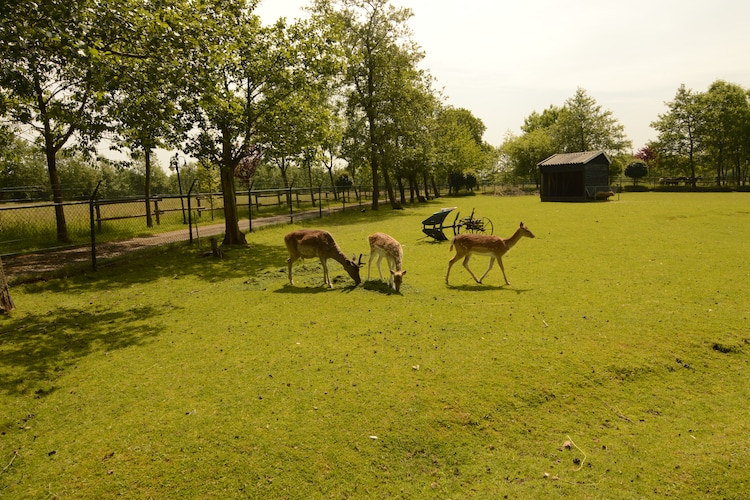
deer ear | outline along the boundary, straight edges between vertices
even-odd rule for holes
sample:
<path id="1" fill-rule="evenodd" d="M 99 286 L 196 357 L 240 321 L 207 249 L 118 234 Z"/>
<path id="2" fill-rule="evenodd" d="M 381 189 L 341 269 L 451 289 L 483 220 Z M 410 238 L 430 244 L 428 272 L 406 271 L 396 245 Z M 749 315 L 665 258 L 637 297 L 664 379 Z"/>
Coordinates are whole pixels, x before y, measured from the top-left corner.
<path id="1" fill-rule="evenodd" d="M 520 222 L 520 227 L 522 228 L 524 226 L 523 222 Z"/>

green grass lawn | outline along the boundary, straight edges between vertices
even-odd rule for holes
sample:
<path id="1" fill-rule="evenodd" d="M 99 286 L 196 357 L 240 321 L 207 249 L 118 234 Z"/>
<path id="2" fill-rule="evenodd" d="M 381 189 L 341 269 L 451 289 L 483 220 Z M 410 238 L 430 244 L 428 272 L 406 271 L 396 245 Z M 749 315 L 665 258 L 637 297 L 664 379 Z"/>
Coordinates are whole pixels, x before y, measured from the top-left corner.
<path id="1" fill-rule="evenodd" d="M 0 492 L 2 498 L 393 498 L 623 498 L 666 497 L 743 498 L 750 489 L 750 322 L 749 278 L 750 200 L 747 194 L 633 193 L 607 203 L 540 203 L 537 197 L 477 197 L 446 198 L 402 211 L 350 212 L 299 225 L 268 228 L 248 235 L 248 247 L 229 249 L 222 260 L 199 256 L 206 247 L 173 247 L 94 273 L 14 286 L 11 291 L 18 310 L 0 320 Z M 390 293 L 386 283 L 370 281 L 356 288 L 338 263 L 328 262 L 335 288 L 324 288 L 320 263 L 310 260 L 294 267 L 295 287 L 288 286 L 283 235 L 298 226 L 329 229 L 347 254 L 368 252 L 367 235 L 384 230 L 403 243 L 406 274 L 400 295 Z M 509 237 L 522 220 L 537 237 L 520 241 L 504 259 L 510 287 L 496 266 L 479 286 L 459 264 L 452 267 L 450 287 L 444 284 L 450 245 L 422 237 L 421 220 L 445 205 L 492 219 L 496 235 Z M 488 258 L 473 257 L 472 270 L 483 273 Z"/>

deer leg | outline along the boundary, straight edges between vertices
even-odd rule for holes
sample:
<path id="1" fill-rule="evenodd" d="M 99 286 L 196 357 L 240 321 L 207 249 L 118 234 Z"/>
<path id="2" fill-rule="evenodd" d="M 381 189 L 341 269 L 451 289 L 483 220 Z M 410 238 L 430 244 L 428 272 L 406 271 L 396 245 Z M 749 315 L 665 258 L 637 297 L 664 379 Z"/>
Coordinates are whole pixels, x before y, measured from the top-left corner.
<path id="1" fill-rule="evenodd" d="M 481 280 L 478 280 L 473 272 L 470 268 L 468 264 L 469 260 L 470 260 L 471 254 L 470 254 L 465 257 L 463 262 L 463 266 L 471 275 L 476 282 L 481 284 Z"/>
<path id="2" fill-rule="evenodd" d="M 379 255 L 376 263 L 379 275 L 379 279 L 382 281 L 383 279 L 381 267 L 381 262 L 383 258 L 383 256 L 381 255 Z"/>
<path id="3" fill-rule="evenodd" d="M 331 284 L 326 260 L 321 258 L 320 260 L 323 268 L 324 278 L 324 285 L 326 285 L 331 288 L 332 288 L 332 284 Z"/>
<path id="4" fill-rule="evenodd" d="M 375 252 L 371 251 L 370 256 L 368 262 L 368 274 L 367 281 L 371 280 L 370 279 L 370 272 L 371 264 L 373 260 L 375 257 Z"/>
<path id="5" fill-rule="evenodd" d="M 395 289 L 394 284 L 394 275 L 393 273 L 395 269 L 395 263 L 393 263 L 388 259 L 387 258 L 387 262 L 389 273 L 389 287 Z"/>
<path id="6" fill-rule="evenodd" d="M 509 281 L 507 279 L 503 264 L 501 257 L 498 261 L 499 267 L 501 268 L 505 282 L 506 285 L 510 285 Z"/>
<path id="7" fill-rule="evenodd" d="M 288 268 L 288 277 L 290 284 L 290 285 L 294 286 L 292 275 L 292 267 L 294 260 L 290 256 L 287 260 Z"/>
<path id="8" fill-rule="evenodd" d="M 456 256 L 449 261 L 448 267 L 445 279 L 446 284 L 449 284 L 449 275 L 452 267 L 454 263 L 458 261 L 461 255 L 457 253 Z"/>
<path id="9" fill-rule="evenodd" d="M 491 257 L 489 263 L 489 265 L 487 269 L 478 282 L 481 283 L 491 269 L 495 260 L 495 257 Z"/>

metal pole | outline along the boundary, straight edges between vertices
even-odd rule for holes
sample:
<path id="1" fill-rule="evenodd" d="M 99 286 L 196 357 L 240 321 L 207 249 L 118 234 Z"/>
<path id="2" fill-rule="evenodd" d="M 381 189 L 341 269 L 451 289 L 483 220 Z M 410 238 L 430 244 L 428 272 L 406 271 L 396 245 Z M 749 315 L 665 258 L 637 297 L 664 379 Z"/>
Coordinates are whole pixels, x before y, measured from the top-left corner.
<path id="1" fill-rule="evenodd" d="M 94 205 L 98 190 L 102 181 L 100 180 L 97 185 L 89 200 L 90 216 L 90 233 L 91 243 L 92 265 L 93 271 L 97 271 L 96 250 L 96 232 L 94 212 L 95 212 Z"/>
<path id="2" fill-rule="evenodd" d="M 254 184 L 254 180 L 249 184 L 248 189 L 248 220 L 249 218 L 248 231 L 249 233 L 252 232 L 252 196 L 251 192 L 253 184 Z"/>
<path id="3" fill-rule="evenodd" d="M 192 191 L 197 179 L 194 179 L 192 183 L 188 192 L 188 207 L 189 229 L 189 241 L 192 246 L 193 241 L 192 226 L 192 220 L 191 199 L 191 195 Z"/>
<path id="4" fill-rule="evenodd" d="M 292 195 L 292 191 L 293 181 L 292 183 L 288 189 L 288 196 L 287 200 L 289 205 L 290 217 L 290 224 L 293 224 L 293 206 Z"/>
<path id="5" fill-rule="evenodd" d="M 181 208 L 183 217 L 183 224 L 187 224 L 183 195 L 183 193 L 179 169 L 179 154 L 175 153 L 174 157 L 170 160 L 170 169 L 174 169 L 176 171 L 181 204 Z M 186 165 L 186 161 L 183 159 L 183 165 Z"/>

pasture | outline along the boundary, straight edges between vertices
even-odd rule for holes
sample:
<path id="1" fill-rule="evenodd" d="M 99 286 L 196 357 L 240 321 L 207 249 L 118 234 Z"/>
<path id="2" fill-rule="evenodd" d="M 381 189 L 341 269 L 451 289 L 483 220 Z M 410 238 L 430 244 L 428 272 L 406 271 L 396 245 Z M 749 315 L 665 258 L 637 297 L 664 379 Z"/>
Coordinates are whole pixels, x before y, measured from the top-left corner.
<path id="1" fill-rule="evenodd" d="M 98 272 L 14 286 L 11 291 L 17 310 L 0 320 L 0 498 L 392 498 L 591 498 L 694 497 L 743 498 L 750 489 L 750 346 L 748 282 L 750 278 L 750 201 L 747 194 L 626 193 L 617 201 L 581 204 L 541 203 L 535 196 L 445 198 L 401 211 L 351 212 L 292 226 L 266 228 L 248 235 L 248 247 L 229 249 L 221 260 L 198 256 L 205 248 L 173 246 Z M 300 226 L 330 230 L 346 255 L 368 253 L 367 235 L 382 230 L 402 242 L 406 275 L 399 295 L 373 280 L 356 287 L 340 265 L 328 261 L 334 288 L 324 288 L 321 265 L 312 259 L 294 266 L 295 287 L 288 286 L 283 235 Z M 479 286 L 459 263 L 451 271 L 451 287 L 444 284 L 450 245 L 422 237 L 420 221 L 445 205 L 492 219 L 496 235 L 509 238 L 522 220 L 537 237 L 522 239 L 504 258 L 509 287 L 496 266 Z M 487 267 L 487 258 L 473 257 L 472 268 L 479 276 Z"/>

